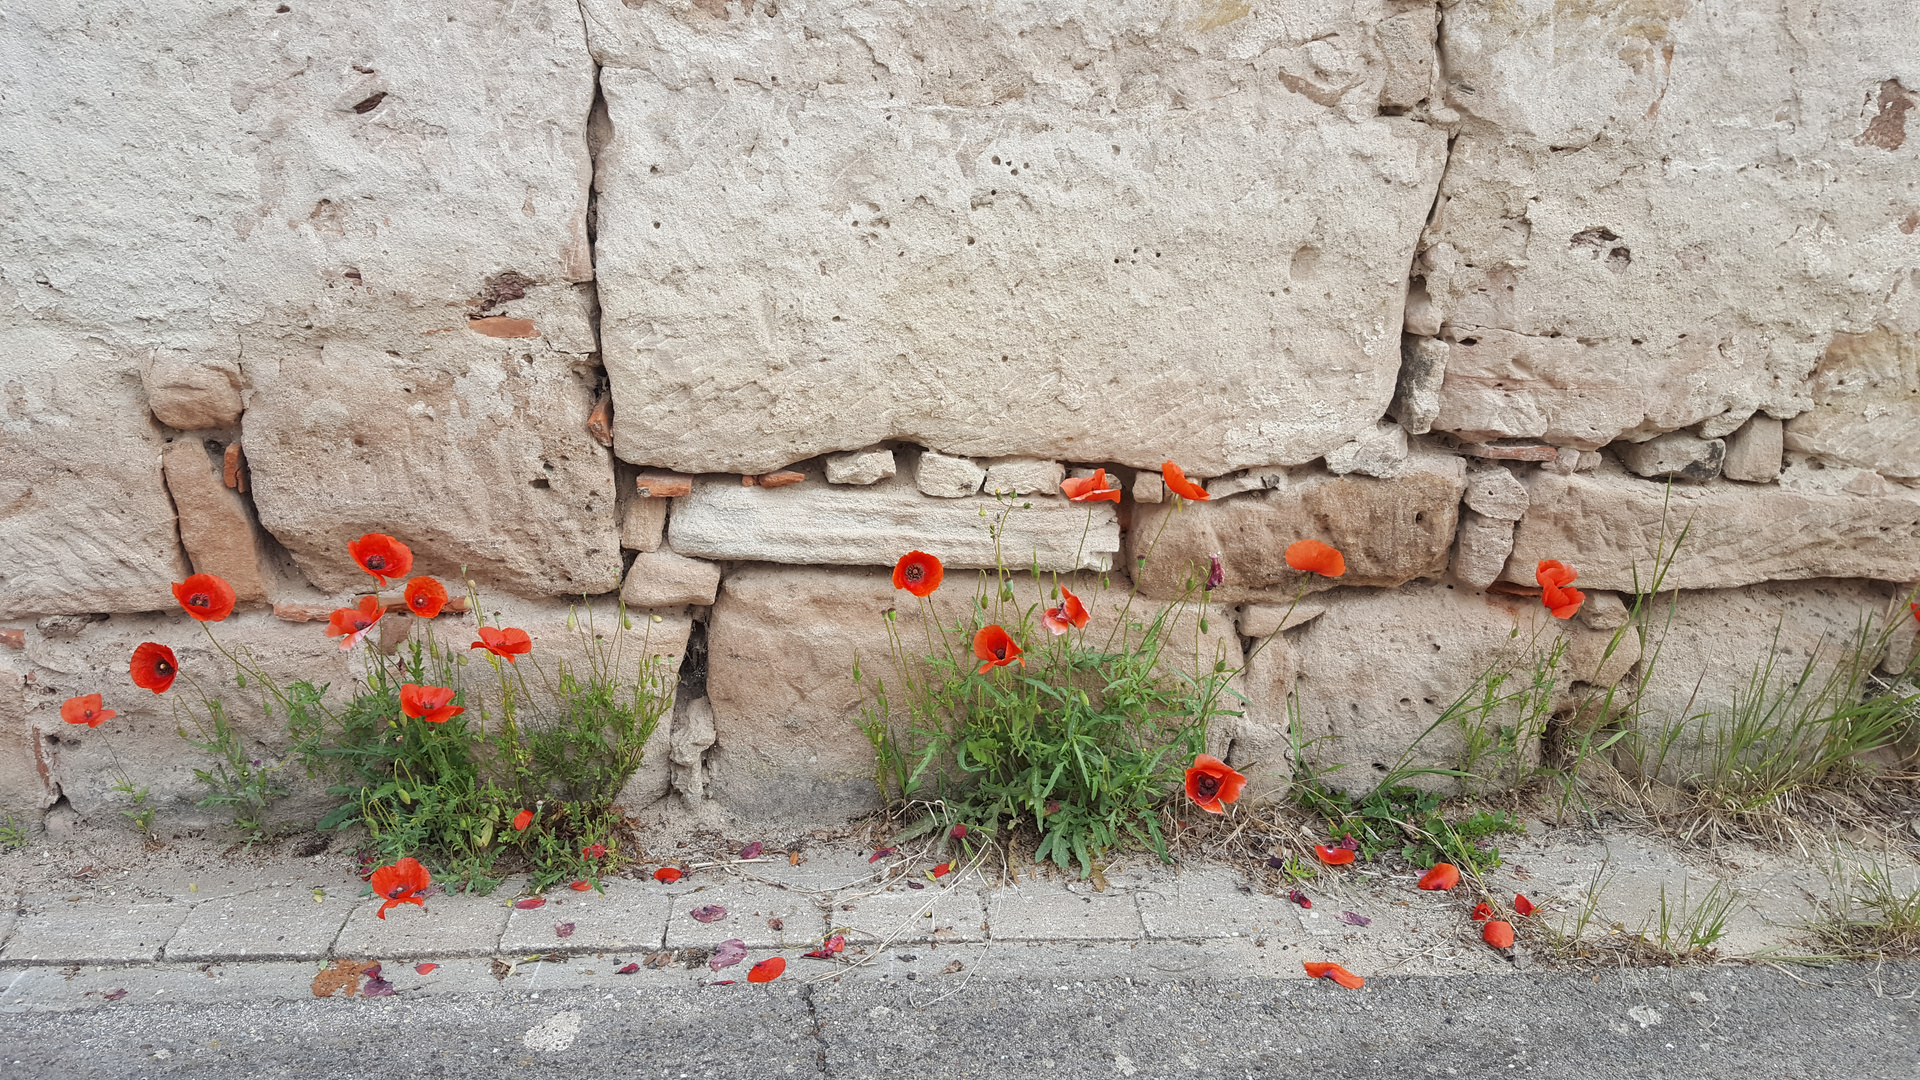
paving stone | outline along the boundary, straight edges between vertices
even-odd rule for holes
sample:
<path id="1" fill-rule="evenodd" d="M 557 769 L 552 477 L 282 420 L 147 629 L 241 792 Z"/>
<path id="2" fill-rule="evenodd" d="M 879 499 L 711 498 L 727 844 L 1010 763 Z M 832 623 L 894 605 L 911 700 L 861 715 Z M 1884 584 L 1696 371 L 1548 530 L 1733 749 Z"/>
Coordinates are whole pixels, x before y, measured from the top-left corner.
<path id="1" fill-rule="evenodd" d="M 660 948 L 670 910 L 680 898 L 665 887 L 622 880 L 605 881 L 605 893 L 565 891 L 549 895 L 549 903 L 538 909 L 511 909 L 500 947 L 503 952 L 515 955 L 542 952 L 598 952 Z M 558 937 L 557 926 L 571 922 L 574 928 L 567 938 Z"/>
<path id="2" fill-rule="evenodd" d="M 823 938 L 827 921 L 808 894 L 759 884 L 727 882 L 676 894 L 667 924 L 665 943 L 667 948 L 710 947 L 736 937 L 752 949 L 817 943 Z M 726 918 L 706 924 L 692 919 L 690 911 L 709 904 L 726 908 Z M 774 930 L 768 920 L 779 919 L 782 928 Z"/>
<path id="3" fill-rule="evenodd" d="M 373 959 L 410 957 L 487 956 L 495 951 L 506 924 L 509 911 L 510 886 L 504 886 L 487 898 L 459 893 L 428 898 L 425 909 L 407 903 L 389 911 L 385 920 L 377 918 L 378 904 L 371 896 L 358 901 L 332 950 L 336 956 Z"/>
<path id="4" fill-rule="evenodd" d="M 1024 884 L 994 891 L 988 898 L 988 919 L 993 940 L 1137 940 L 1145 934 L 1132 894 L 1106 893 L 1079 895 L 1048 884 Z"/>
<path id="5" fill-rule="evenodd" d="M 313 890 L 288 888 L 259 890 L 196 904 L 166 946 L 165 960 L 178 962 L 236 959 L 306 960 L 326 957 L 356 903 L 332 892 L 316 903 Z"/>
<path id="6" fill-rule="evenodd" d="M 170 902 L 120 902 L 96 899 L 69 900 L 57 897 L 28 898 L 0 957 L 1 961 L 33 963 L 106 963 L 149 962 L 158 959 L 164 945 L 190 913 L 187 906 Z"/>
<path id="7" fill-rule="evenodd" d="M 17 912 L 11 905 L 0 910 L 0 949 L 3 949 L 6 942 L 14 927 L 17 920 Z M 5 900 L 10 902 L 12 898 L 7 896 Z"/>
<path id="8" fill-rule="evenodd" d="M 1141 920 L 1149 939 L 1262 938 L 1296 934 L 1299 928 L 1298 907 L 1286 899 L 1263 894 L 1242 892 L 1243 883 L 1235 875 L 1224 873 L 1201 873 L 1184 875 L 1170 889 L 1142 892 L 1136 898 Z"/>
<path id="9" fill-rule="evenodd" d="M 834 927 L 846 927 L 850 943 L 869 944 L 890 939 L 894 942 L 978 942 L 986 940 L 986 906 L 978 889 L 966 886 L 947 889 L 932 885 L 916 891 L 903 884 L 894 884 L 887 890 L 851 901 L 852 912 L 838 906 L 829 919 Z"/>

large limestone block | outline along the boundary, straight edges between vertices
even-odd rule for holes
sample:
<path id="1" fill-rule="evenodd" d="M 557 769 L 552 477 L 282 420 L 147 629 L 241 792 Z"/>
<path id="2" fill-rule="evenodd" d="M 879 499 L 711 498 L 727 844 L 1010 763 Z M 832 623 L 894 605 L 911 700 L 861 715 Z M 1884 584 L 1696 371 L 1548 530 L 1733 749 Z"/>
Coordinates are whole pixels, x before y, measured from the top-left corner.
<path id="1" fill-rule="evenodd" d="M 229 427 L 243 402 L 251 415 L 249 449 L 263 521 L 329 589 L 347 580 L 320 562 L 349 530 L 414 531 L 419 555 L 434 569 L 470 563 L 480 576 L 532 592 L 612 588 L 613 559 L 594 564 L 610 511 L 571 473 L 604 469 L 576 448 L 578 375 L 547 362 L 546 346 L 585 366 L 596 347 L 584 299 L 570 284 L 593 276 L 585 223 L 591 171 L 585 128 L 596 88 L 578 6 L 570 0 L 483 0 L 458 11 L 270 4 L 239 8 L 134 2 L 113 9 L 113 33 L 93 39 L 91 7 L 36 2 L 10 11 L 0 51 L 0 124 L 14 134 L 0 200 L 16 208 L 0 238 L 0 324 L 44 328 L 7 344 L 8 362 L 80 385 L 102 412 L 84 425 L 90 450 L 40 438 L 0 447 L 0 458 L 34 463 L 29 475 L 58 476 L 38 455 L 64 459 L 115 510 L 103 517 L 80 497 L 62 500 L 98 524 L 46 518 L 27 532 L 59 547 L 74 582 L 58 587 L 23 572 L 18 588 L 96 610 L 165 606 L 165 594 L 134 600 L 135 581 L 165 581 L 179 561 L 146 507 L 163 498 L 154 453 L 137 450 L 150 406 L 168 423 Z M 486 337 L 468 317 L 526 320 L 539 340 Z M 550 465 L 563 476 L 542 493 L 519 494 Z M 428 519 L 462 538 L 439 553 Z M 99 356 L 82 369 L 72 341 Z M 446 430 L 427 433 L 427 409 Z M 92 453 L 112 468 L 84 468 Z M 38 480 L 36 502 L 56 487 Z"/>
<path id="2" fill-rule="evenodd" d="M 1446 6 L 1441 33 L 1447 105 L 1465 115 L 1416 269 L 1452 341 L 1436 428 L 1478 439 L 1522 435 L 1589 450 L 1623 435 L 1638 439 L 1727 415 L 1731 428 L 1758 409 L 1786 418 L 1814 404 L 1805 380 L 1836 333 L 1863 333 L 1878 325 L 1920 331 L 1920 305 L 1907 281 L 1920 264 L 1911 179 L 1920 164 L 1920 138 L 1905 138 L 1908 114 L 1883 107 L 1885 85 L 1920 86 L 1920 27 L 1905 0 L 1865 0 L 1840 12 L 1789 5 L 1728 15 L 1713 4 L 1573 4 L 1522 0 Z"/>
<path id="3" fill-rule="evenodd" d="M 749 566 L 727 575 L 710 618 L 708 687 L 717 741 L 707 756 L 712 798 L 749 817 L 802 821 L 838 821 L 878 807 L 874 753 L 859 725 L 864 695 L 851 676 L 856 660 L 865 679 L 886 682 L 897 727 L 906 726 L 905 702 L 893 672 L 884 612 L 895 610 L 901 642 L 915 662 L 929 651 L 918 604 L 910 594 L 893 588 L 886 569 Z M 1171 645 L 1163 655 L 1162 670 L 1241 666 L 1241 649 L 1230 612 L 1212 606 L 1206 633 L 1199 633 L 1195 605 L 1169 612 Z M 1124 607 L 1131 641 L 1138 644 L 1145 626 L 1169 607 L 1136 597 L 1128 609 L 1124 590 L 1102 591 L 1089 574 L 1068 582 L 1093 616 L 1085 632 L 1089 646 L 1098 647 L 1112 634 Z M 980 590 L 978 575 L 950 573 L 932 600 L 941 619 L 959 619 Z M 1038 586 L 1023 573 L 1012 578 L 1015 599 L 992 616 L 1011 628 L 1052 586 L 1050 575 Z M 1224 754 L 1236 720 L 1222 716 L 1210 734 L 1210 747 Z M 1028 652 L 1038 661 L 1042 636 L 1035 616 Z M 1238 679 L 1221 701 L 1221 707 L 1238 711 Z M 968 644 L 955 636 L 953 647 L 970 657 Z"/>
<path id="4" fill-rule="evenodd" d="M 1056 0 L 1016 8 L 839 0 L 732 13 L 595 0 L 585 5 L 613 134 L 597 163 L 598 265 L 606 361 L 616 400 L 616 448 L 623 459 L 691 471 L 760 473 L 820 454 L 900 438 L 964 457 L 1026 456 L 1156 467 L 1169 457 L 1202 478 L 1253 465 L 1308 462 L 1370 430 L 1394 394 L 1408 263 L 1438 182 L 1446 134 L 1410 119 L 1376 115 L 1388 65 L 1375 29 L 1393 8 L 1375 0 L 1334 8 L 1297 1 L 1203 10 Z"/>
<path id="5" fill-rule="evenodd" d="M 596 595 L 618 587 L 622 565 L 611 456 L 585 431 L 594 381 L 573 356 L 536 342 L 507 344 L 460 330 L 410 341 L 407 354 L 397 358 L 374 342 L 337 337 L 317 349 L 286 350 L 273 361 L 248 362 L 257 389 L 242 424 L 260 522 L 288 549 L 305 575 L 322 589 L 339 590 L 368 580 L 346 555 L 346 543 L 369 531 L 391 534 L 413 547 L 418 572 L 453 578 L 463 565 L 476 581 L 523 595 Z"/>
<path id="6" fill-rule="evenodd" d="M 1531 587 L 1538 561 L 1556 558 L 1579 571 L 1578 587 L 1630 591 L 1651 587 L 1656 552 L 1663 541 L 1669 549 L 1683 526 L 1689 528 L 1662 586 L 1666 589 L 1730 588 L 1764 581 L 1838 577 L 1920 581 L 1920 492 L 1889 485 L 1885 496 L 1830 495 L 1723 482 L 1669 485 L 1605 469 L 1563 476 L 1541 471 L 1529 480 L 1531 507 L 1516 529 L 1513 554 L 1502 577 Z"/>
<path id="7" fill-rule="evenodd" d="M 1881 326 L 1865 334 L 1837 334 L 1819 362 L 1812 380 L 1813 408 L 1786 425 L 1785 447 L 1840 464 L 1868 468 L 1890 477 L 1920 477 L 1920 330 L 1902 335 Z"/>
<path id="8" fill-rule="evenodd" d="M 163 434 L 147 413 L 137 368 L 95 341 L 14 317 L 19 313 L 0 296 L 0 481 L 0 547 L 8 553 L 0 563 L 0 619 L 30 614 L 154 610 L 174 606 L 168 585 L 188 574 L 162 472 Z"/>
<path id="9" fill-rule="evenodd" d="M 1296 540 L 1312 538 L 1328 543 L 1343 553 L 1347 573 L 1335 583 L 1316 577 L 1306 587 L 1322 590 L 1335 584 L 1392 586 L 1445 573 L 1467 478 L 1462 458 L 1421 454 L 1408 460 L 1406 471 L 1390 480 L 1303 470 L 1279 478 L 1280 486 L 1218 502 L 1139 506 L 1128 537 L 1130 562 L 1148 561 L 1136 579 L 1144 595 L 1165 599 L 1179 597 L 1190 574 L 1207 575 L 1210 556 L 1218 554 L 1224 567 L 1224 585 L 1213 593 L 1222 602 L 1290 597 L 1304 578 L 1285 564 L 1285 549 Z"/>
<path id="10" fill-rule="evenodd" d="M 1010 568 L 1037 564 L 1042 570 L 1107 569 L 1121 544 L 1117 517 L 1110 503 L 1078 504 L 1047 498 L 1009 511 L 994 497 L 938 498 L 922 495 L 904 475 L 865 487 L 804 483 L 775 489 L 749 488 L 725 479 L 698 479 L 691 495 L 678 500 L 669 523 L 669 543 L 675 552 L 696 558 L 806 564 L 892 566 L 909 550 L 929 551 L 951 568 L 992 567 L 996 558 L 995 527 L 1001 528 L 997 553 Z"/>

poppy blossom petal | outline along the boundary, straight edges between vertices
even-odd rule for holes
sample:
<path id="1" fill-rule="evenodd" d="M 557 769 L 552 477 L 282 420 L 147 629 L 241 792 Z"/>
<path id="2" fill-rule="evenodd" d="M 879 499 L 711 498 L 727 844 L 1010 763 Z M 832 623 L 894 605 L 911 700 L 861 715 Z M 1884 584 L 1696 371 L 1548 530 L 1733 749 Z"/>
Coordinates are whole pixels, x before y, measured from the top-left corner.
<path id="1" fill-rule="evenodd" d="M 1483 940 L 1492 947 L 1500 949 L 1512 948 L 1514 942 L 1514 931 L 1512 926 L 1509 922 L 1502 920 L 1491 920 L 1486 923 L 1482 932 Z"/>
<path id="2" fill-rule="evenodd" d="M 1042 614 L 1042 625 L 1056 637 L 1070 630 L 1084 627 L 1090 619 L 1089 613 L 1078 597 L 1063 586 L 1059 589 L 1061 602 L 1053 608 L 1045 609 Z"/>
<path id="3" fill-rule="evenodd" d="M 1513 905 L 1515 912 L 1522 916 L 1531 916 L 1538 908 L 1523 894 L 1516 894 Z"/>
<path id="4" fill-rule="evenodd" d="M 97 693 L 68 698 L 62 705 L 60 711 L 61 718 L 67 723 L 76 725 L 83 724 L 91 728 L 97 728 L 99 724 L 117 715 L 116 711 L 103 708 L 103 695 Z"/>
<path id="5" fill-rule="evenodd" d="M 893 574 L 893 586 L 898 589 L 905 589 L 917 597 L 925 597 L 938 588 L 943 580 L 944 566 L 936 556 L 915 550 L 910 551 L 897 562 Z"/>
<path id="6" fill-rule="evenodd" d="M 984 627 L 975 634 L 973 641 L 973 650 L 975 657 L 983 661 L 977 672 L 983 674 L 993 667 L 1002 667 L 1017 661 L 1024 667 L 1023 651 L 1003 627 L 996 624 Z"/>
<path id="7" fill-rule="evenodd" d="M 417 577 L 407 583 L 403 596 L 404 603 L 412 614 L 425 618 L 436 617 L 447 602 L 448 595 L 443 585 L 433 577 Z"/>
<path id="8" fill-rule="evenodd" d="M 1313 978 L 1328 977 L 1341 986 L 1351 989 L 1359 989 L 1364 987 L 1365 981 L 1362 977 L 1352 974 L 1339 964 L 1307 961 L 1302 963 L 1308 975 Z"/>
<path id="9" fill-rule="evenodd" d="M 136 647 L 131 657 L 130 668 L 131 679 L 135 685 L 159 694 L 168 690 L 175 680 L 177 673 L 177 660 L 172 650 L 161 643 L 145 642 Z"/>
<path id="10" fill-rule="evenodd" d="M 439 964 L 431 962 L 418 964 L 415 969 L 417 974 L 424 976 L 430 974 L 438 968 Z"/>
<path id="11" fill-rule="evenodd" d="M 682 871 L 673 867 L 661 867 L 654 872 L 653 876 L 656 881 L 669 884 L 679 881 L 684 876 Z"/>
<path id="12" fill-rule="evenodd" d="M 387 911 L 400 904 L 409 903 L 424 907 L 424 892 L 431 883 L 431 876 L 427 869 L 412 857 L 403 857 L 394 864 L 375 869 L 370 878 L 370 884 L 374 895 L 385 901 L 376 914 L 383 921 Z"/>
<path id="13" fill-rule="evenodd" d="M 232 612 L 237 596 L 232 586 L 223 579 L 213 574 L 197 573 L 188 577 L 184 582 L 172 584 L 172 592 L 187 614 L 198 621 L 215 622 L 223 620 Z"/>
<path id="14" fill-rule="evenodd" d="M 1219 759 L 1207 754 L 1198 754 L 1185 774 L 1185 790 L 1190 800 L 1204 810 L 1217 814 L 1224 813 L 1223 806 L 1237 800 L 1247 778 Z"/>
<path id="15" fill-rule="evenodd" d="M 579 891 L 583 892 L 592 890 L 593 886 L 585 880 L 575 880 L 570 884 L 570 888 L 574 891 Z"/>
<path id="16" fill-rule="evenodd" d="M 1116 503 L 1121 502 L 1121 493 L 1117 488 L 1109 487 L 1106 471 L 1102 468 L 1095 470 L 1091 476 L 1068 478 L 1061 483 L 1061 489 L 1070 501 L 1081 502 L 1110 501 Z"/>
<path id="17" fill-rule="evenodd" d="M 1490 905 L 1485 902 L 1480 902 L 1472 911 L 1470 917 L 1474 922 L 1482 922 L 1492 919 L 1494 912 Z"/>
<path id="18" fill-rule="evenodd" d="M 1352 863 L 1355 859 L 1355 851 L 1342 847 L 1330 847 L 1322 845 L 1315 845 L 1316 854 L 1323 863 L 1330 865 L 1343 865 Z"/>
<path id="19" fill-rule="evenodd" d="M 404 544 L 385 534 L 370 533 L 348 543 L 349 553 L 355 563 L 363 570 L 376 578 L 383 587 L 389 581 L 405 577 L 412 568 L 413 558 L 411 550 Z"/>
<path id="20" fill-rule="evenodd" d="M 529 810 L 521 810 L 514 818 L 512 822 L 513 828 L 517 831 L 524 831 L 529 827 L 533 819 L 533 813 Z"/>
<path id="21" fill-rule="evenodd" d="M 1296 571 L 1312 573 L 1331 578 L 1342 576 L 1346 570 L 1343 555 L 1336 549 L 1317 540 L 1303 539 L 1292 544 L 1285 551 L 1285 562 Z"/>
<path id="22" fill-rule="evenodd" d="M 750 970 L 748 976 L 748 983 L 766 983 L 778 978 L 784 972 L 786 965 L 784 958 L 775 956 L 754 964 Z"/>
<path id="23" fill-rule="evenodd" d="M 515 628 L 498 628 L 483 626 L 476 631 L 482 640 L 471 643 L 470 648 L 482 648 L 511 662 L 516 662 L 516 656 L 531 653 L 530 636 L 523 630 Z"/>
<path id="24" fill-rule="evenodd" d="M 1162 476 L 1165 486 L 1175 494 L 1192 501 L 1208 501 L 1211 497 L 1201 486 L 1188 480 L 1183 471 L 1175 462 L 1168 461 L 1163 463 Z"/>
<path id="25" fill-rule="evenodd" d="M 1437 863 L 1420 878 L 1417 884 L 1419 889 L 1431 891 L 1446 891 L 1456 886 L 1460 878 L 1459 870 L 1454 866 L 1446 863 Z"/>

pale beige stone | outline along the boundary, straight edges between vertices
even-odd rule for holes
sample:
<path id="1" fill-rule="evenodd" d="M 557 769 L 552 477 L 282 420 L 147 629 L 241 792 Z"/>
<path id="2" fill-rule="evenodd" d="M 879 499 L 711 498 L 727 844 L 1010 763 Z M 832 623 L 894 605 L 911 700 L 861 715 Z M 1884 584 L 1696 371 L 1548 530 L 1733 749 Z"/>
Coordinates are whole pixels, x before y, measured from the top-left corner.
<path id="1" fill-rule="evenodd" d="M 164 477 L 178 515 L 179 534 L 196 573 L 215 574 L 233 586 L 238 602 L 262 603 L 270 597 L 266 579 L 261 570 L 263 554 L 250 509 L 243 497 L 224 486 L 217 468 L 200 438 L 184 437 L 177 438 L 163 456 Z"/>
<path id="2" fill-rule="evenodd" d="M 620 536 L 620 545 L 625 550 L 651 552 L 659 550 L 663 540 L 670 501 L 663 498 L 632 498 L 626 502 L 622 512 Z"/>
<path id="3" fill-rule="evenodd" d="M 722 480 L 697 480 L 692 494 L 676 504 L 668 526 L 669 544 L 680 553 L 697 558 L 804 564 L 892 566 L 909 550 L 929 551 L 951 568 L 989 567 L 1000 557 L 1009 566 L 1060 570 L 1109 568 L 1121 544 L 1117 519 L 1112 503 L 1076 504 L 1061 500 L 1032 500 L 1032 505 L 1007 508 L 991 497 L 935 498 L 922 495 L 910 481 L 902 477 L 868 486 L 804 485 L 774 490 L 747 488 Z M 1005 510 L 1004 526 L 996 545 L 994 532 Z"/>
<path id="4" fill-rule="evenodd" d="M 1669 485 L 1600 469 L 1567 477 L 1539 473 L 1528 482 L 1532 506 L 1519 524 L 1505 580 L 1531 586 L 1536 564 L 1551 558 L 1570 564 L 1581 574 L 1577 587 L 1633 591 L 1651 588 L 1656 554 L 1663 544 L 1669 550 L 1683 527 L 1689 529 L 1662 584 L 1665 589 L 1727 588 L 1769 580 L 1850 577 L 1903 581 L 1920 580 L 1920 492 L 1902 488 L 1885 498 L 1800 493 L 1777 486 L 1759 487 L 1726 483 Z"/>
<path id="5" fill-rule="evenodd" d="M 1726 450 L 1726 443 L 1720 439 L 1703 439 L 1688 432 L 1678 431 L 1661 435 L 1645 442 L 1625 444 L 1619 448 L 1621 459 L 1628 469 L 1642 477 L 1682 479 L 1697 481 L 1711 480 L 1719 475 Z"/>
<path id="6" fill-rule="evenodd" d="M 1445 131 L 1378 111 L 1388 69 L 1375 26 L 1396 12 L 1377 0 L 1339 9 L 1292 0 L 1211 16 L 1074 0 L 1018 9 L 929 4 L 877 12 L 860 0 L 785 5 L 726 20 L 677 15 L 669 5 L 586 4 L 612 136 L 598 163 L 598 267 L 605 355 L 616 400 L 616 445 L 623 458 L 693 471 L 756 472 L 897 437 L 978 459 L 1013 455 L 1155 467 L 1170 457 L 1202 477 L 1256 465 L 1308 463 L 1372 427 L 1394 391 L 1408 264 L 1445 160 Z"/>
<path id="7" fill-rule="evenodd" d="M 155 417 L 171 427 L 186 430 L 230 428 L 238 424 L 243 408 L 239 367 L 229 361 L 207 363 L 197 362 L 187 355 L 169 351 L 158 353 L 140 369 L 149 407 Z"/>
<path id="8" fill-rule="evenodd" d="M 1351 442 L 1328 453 L 1324 462 L 1327 469 L 1337 475 L 1354 473 L 1381 478 L 1392 478 L 1404 471 L 1409 451 L 1407 431 L 1396 423 L 1381 423 Z"/>
<path id="9" fill-rule="evenodd" d="M 1836 334 L 1817 365 L 1811 383 L 1813 407 L 1786 424 L 1785 447 L 1842 464 L 1871 469 L 1888 477 L 1920 477 L 1920 327 L 1903 334 L 1883 326 L 1863 334 Z"/>
<path id="10" fill-rule="evenodd" d="M 1268 637 L 1276 633 L 1303 625 L 1324 613 L 1326 604 L 1316 599 L 1304 599 L 1296 604 L 1273 604 L 1249 602 L 1241 606 L 1237 622 L 1238 631 L 1243 637 L 1256 639 Z"/>
<path id="11" fill-rule="evenodd" d="M 1497 467 L 1469 468 L 1463 501 L 1467 507 L 1484 517 L 1507 521 L 1516 521 L 1523 517 L 1529 505 L 1529 497 L 1526 489 L 1509 468 Z"/>
<path id="12" fill-rule="evenodd" d="M 1499 579 L 1513 548 L 1515 525 L 1513 521 L 1485 516 L 1474 511 L 1462 509 L 1452 563 L 1453 576 L 1462 583 L 1477 589 L 1485 589 Z"/>
<path id="13" fill-rule="evenodd" d="M 1729 437 L 1722 472 L 1729 479 L 1757 483 L 1770 483 L 1778 479 L 1782 466 L 1784 443 L 1784 424 L 1779 420 L 1762 415 L 1755 415 Z"/>
<path id="14" fill-rule="evenodd" d="M 895 475 L 897 466 L 894 451 L 883 448 L 830 455 L 825 460 L 825 477 L 830 484 L 869 485 Z"/>
<path id="15" fill-rule="evenodd" d="M 1165 599 L 1179 597 L 1189 576 L 1206 574 L 1209 556 L 1218 553 L 1224 566 L 1225 584 L 1213 594 L 1221 602 L 1288 599 L 1301 587 L 1317 590 L 1339 585 L 1398 585 L 1422 577 L 1437 577 L 1446 572 L 1465 480 L 1465 465 L 1456 457 L 1419 455 L 1410 459 L 1408 471 L 1392 480 L 1299 471 L 1282 487 L 1221 502 L 1137 507 L 1129 539 L 1129 560 L 1151 555 L 1136 580 L 1144 595 Z M 1343 553 L 1347 574 L 1336 582 L 1305 578 L 1285 565 L 1284 550 L 1295 541 L 1312 538 L 1332 545 Z"/>
<path id="16" fill-rule="evenodd" d="M 1450 346 L 1436 337 L 1407 337 L 1396 382 L 1395 395 L 1388 412 L 1411 434 L 1428 434 L 1440 412 Z M 1435 334 L 1439 333 L 1438 315 L 1432 313 L 1430 309 L 1424 314 L 1433 318 L 1432 328 Z M 1424 299 L 1426 295 L 1423 289 L 1420 295 Z"/>
<path id="17" fill-rule="evenodd" d="M 659 608 L 686 605 L 709 605 L 713 603 L 720 584 L 721 570 L 715 563 L 685 557 L 664 546 L 651 552 L 641 552 L 636 555 L 621 590 L 621 599 L 631 608 Z"/>
<path id="18" fill-rule="evenodd" d="M 1136 503 L 1158 504 L 1166 499 L 1166 489 L 1162 474 L 1156 471 L 1142 470 L 1135 475 L 1130 494 Z"/>
<path id="19" fill-rule="evenodd" d="M 1249 778 L 1241 798 L 1250 806 L 1282 802 L 1291 786 L 1296 758 L 1303 748 L 1290 722 L 1287 700 L 1297 677 L 1297 663 L 1287 636 L 1276 635 L 1254 644 L 1243 677 L 1247 701 L 1238 708 L 1242 715 L 1224 722 L 1230 733 L 1224 760 Z"/>
<path id="20" fill-rule="evenodd" d="M 1057 461 L 1029 458 L 1000 458 L 989 461 L 982 490 L 989 495 L 996 494 L 1060 496 L 1060 483 L 1065 479 L 1065 467 Z"/>
<path id="21" fill-rule="evenodd" d="M 1583 625 L 1593 630 L 1608 631 L 1614 630 L 1626 624 L 1629 618 L 1629 611 L 1622 597 L 1615 593 L 1587 589 L 1583 591 L 1586 598 L 1577 615 Z"/>
<path id="22" fill-rule="evenodd" d="M 970 459 L 926 451 L 919 455 L 915 468 L 915 482 L 920 492 L 926 495 L 941 498 L 964 498 L 979 492 L 987 471 Z"/>
<path id="23" fill-rule="evenodd" d="M 705 755 L 718 739 L 713 707 L 708 697 L 700 697 L 675 710 L 669 746 L 674 789 L 690 801 L 706 798 L 706 772 Z"/>

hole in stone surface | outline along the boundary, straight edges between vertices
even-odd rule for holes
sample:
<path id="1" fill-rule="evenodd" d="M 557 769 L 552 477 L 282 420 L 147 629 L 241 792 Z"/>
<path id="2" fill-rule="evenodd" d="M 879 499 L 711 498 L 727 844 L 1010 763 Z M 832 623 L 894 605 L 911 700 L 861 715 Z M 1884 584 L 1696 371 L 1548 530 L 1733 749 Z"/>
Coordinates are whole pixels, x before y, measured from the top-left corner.
<path id="1" fill-rule="evenodd" d="M 551 486 L 550 481 L 546 478 L 541 477 L 533 479 L 529 483 L 533 488 L 541 490 L 548 490 Z"/>
<path id="2" fill-rule="evenodd" d="M 387 95 L 387 91 L 379 91 L 367 97 L 353 106 L 353 111 L 357 114 L 365 114 L 378 107 Z"/>

